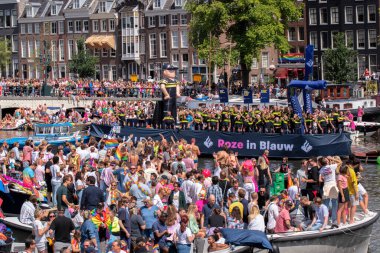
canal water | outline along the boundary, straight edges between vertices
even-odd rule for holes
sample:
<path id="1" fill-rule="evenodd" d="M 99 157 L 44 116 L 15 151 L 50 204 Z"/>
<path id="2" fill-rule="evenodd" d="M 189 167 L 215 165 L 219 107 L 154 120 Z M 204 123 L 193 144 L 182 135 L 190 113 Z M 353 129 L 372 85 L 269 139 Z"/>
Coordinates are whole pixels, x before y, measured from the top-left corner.
<path id="1" fill-rule="evenodd" d="M 368 192 L 369 196 L 369 209 L 373 211 L 380 211 L 380 165 L 367 163 L 369 164 L 363 164 L 365 170 L 362 174 L 363 178 L 361 182 L 364 186 Z M 374 224 L 369 251 L 371 253 L 379 252 L 380 246 L 380 221 Z M 352 148 L 358 150 L 380 149 L 380 143 L 375 140 L 371 139 L 367 139 L 364 141 L 362 140 L 354 142 Z M 8 132 L 0 131 L 0 139 L 4 138 L 8 138 L 22 136 L 27 136 L 31 134 L 31 133 L 16 131 L 15 132 L 11 131 Z M 212 159 L 208 158 L 201 158 L 199 162 L 200 168 L 210 168 L 214 165 Z M 17 242 L 23 242 L 28 235 L 29 234 L 17 232 L 13 235 L 15 236 Z M 290 161 L 291 168 L 298 169 L 299 167 L 299 161 Z M 272 166 L 276 167 L 282 161 L 271 161 Z"/>

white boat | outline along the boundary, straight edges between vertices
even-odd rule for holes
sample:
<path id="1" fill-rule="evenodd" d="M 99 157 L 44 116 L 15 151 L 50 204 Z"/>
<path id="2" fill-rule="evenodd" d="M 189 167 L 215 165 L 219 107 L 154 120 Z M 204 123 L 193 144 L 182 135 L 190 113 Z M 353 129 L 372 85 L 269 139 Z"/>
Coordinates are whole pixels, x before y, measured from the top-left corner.
<path id="1" fill-rule="evenodd" d="M 1 223 L 2 221 L 8 228 L 9 226 L 12 230 L 14 229 L 28 232 L 32 232 L 32 230 L 33 230 L 31 225 L 23 224 L 19 219 L 19 217 L 6 217 L 2 219 L 0 219 Z"/>

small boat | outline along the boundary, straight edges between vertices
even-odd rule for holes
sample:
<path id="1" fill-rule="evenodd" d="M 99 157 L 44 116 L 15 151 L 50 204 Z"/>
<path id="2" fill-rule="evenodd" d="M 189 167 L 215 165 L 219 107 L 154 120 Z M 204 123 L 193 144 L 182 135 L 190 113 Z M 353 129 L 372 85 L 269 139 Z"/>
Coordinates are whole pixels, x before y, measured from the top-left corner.
<path id="1" fill-rule="evenodd" d="M 87 136 L 81 136 L 80 131 L 73 132 L 74 125 L 71 123 L 58 123 L 56 124 L 34 124 L 34 135 L 27 137 L 17 137 L 5 139 L 0 139 L 0 145 L 6 142 L 10 145 L 16 142 L 20 143 L 20 148 L 23 148 L 27 140 L 32 140 L 35 145 L 39 145 L 45 139 L 50 145 L 57 146 L 62 145 L 67 142 L 74 143 L 79 140 L 87 141 L 90 138 Z"/>
<path id="2" fill-rule="evenodd" d="M 15 124 L 2 127 L 3 128 L 0 128 L 1 131 L 10 131 L 23 130 L 26 125 L 27 125 L 27 121 L 24 119 L 20 119 L 16 121 Z"/>
<path id="3" fill-rule="evenodd" d="M 356 125 L 356 131 L 352 134 L 356 134 L 358 138 L 358 136 L 371 136 L 375 133 L 380 129 L 380 123 L 376 122 L 358 122 L 354 121 L 355 127 Z M 348 133 L 349 131 L 350 122 L 345 122 L 344 125 L 345 128 Z"/>
<path id="4" fill-rule="evenodd" d="M 0 219 L 0 221 L 3 223 L 8 227 L 12 228 L 14 231 L 14 229 L 23 231 L 28 232 L 32 232 L 32 230 L 33 230 L 31 225 L 24 224 L 20 222 L 19 217 L 4 217 L 6 218 Z"/>
<path id="5" fill-rule="evenodd" d="M 353 153 L 355 157 L 366 162 L 367 163 L 375 163 L 377 162 L 377 158 L 380 157 L 380 150 L 374 150 L 370 151 L 366 151 L 360 152 L 361 151 L 353 152 Z"/>

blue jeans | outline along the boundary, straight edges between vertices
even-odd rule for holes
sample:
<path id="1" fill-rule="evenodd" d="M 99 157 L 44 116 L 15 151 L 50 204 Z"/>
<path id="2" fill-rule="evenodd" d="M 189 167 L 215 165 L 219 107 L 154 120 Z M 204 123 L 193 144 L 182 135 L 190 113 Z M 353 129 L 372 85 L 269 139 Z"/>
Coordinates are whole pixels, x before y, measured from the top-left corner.
<path id="1" fill-rule="evenodd" d="M 52 201 L 55 207 L 57 205 L 57 201 L 56 196 L 57 190 L 61 184 L 61 182 L 57 182 L 53 181 L 51 182 L 52 186 Z"/>
<path id="2" fill-rule="evenodd" d="M 308 230 L 310 231 L 314 231 L 319 230 L 322 226 L 324 224 L 320 223 L 316 223 Z"/>
<path id="3" fill-rule="evenodd" d="M 190 253 L 191 245 L 192 244 L 177 244 L 177 253 Z"/>
<path id="4" fill-rule="evenodd" d="M 328 198 L 329 199 L 324 199 L 323 202 L 327 207 L 329 210 L 330 208 L 330 202 L 331 204 L 331 219 L 334 224 L 337 222 L 337 217 L 338 203 L 338 199 L 334 199 Z"/>

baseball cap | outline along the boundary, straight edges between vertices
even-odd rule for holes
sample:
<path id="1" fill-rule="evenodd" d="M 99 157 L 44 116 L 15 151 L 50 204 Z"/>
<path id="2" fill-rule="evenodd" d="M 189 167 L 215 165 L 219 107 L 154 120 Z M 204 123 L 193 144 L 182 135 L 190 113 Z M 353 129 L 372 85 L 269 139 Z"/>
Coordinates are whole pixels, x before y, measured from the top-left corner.
<path id="1" fill-rule="evenodd" d="M 162 69 L 165 70 L 176 70 L 179 68 L 171 64 L 166 63 L 165 65 L 164 63 Z"/>

